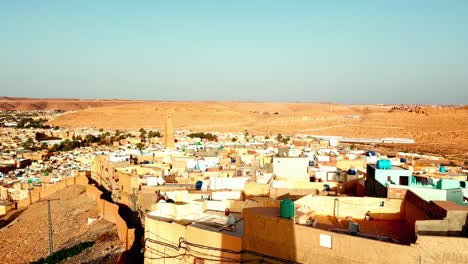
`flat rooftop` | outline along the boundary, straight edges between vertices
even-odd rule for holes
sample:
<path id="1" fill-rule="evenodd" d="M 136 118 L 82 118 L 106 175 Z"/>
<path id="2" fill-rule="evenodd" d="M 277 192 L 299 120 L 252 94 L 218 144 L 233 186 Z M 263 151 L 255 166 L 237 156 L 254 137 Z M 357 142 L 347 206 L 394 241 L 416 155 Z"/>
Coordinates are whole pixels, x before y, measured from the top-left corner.
<path id="1" fill-rule="evenodd" d="M 408 170 L 404 168 L 399 166 L 393 165 L 392 165 L 390 170 Z M 377 170 L 376 164 L 368 164 L 368 165 Z"/>
<path id="2" fill-rule="evenodd" d="M 236 229 L 232 231 L 226 228 L 225 223 L 227 222 L 227 218 L 224 214 L 224 212 L 214 211 L 209 210 L 204 213 L 205 217 L 199 219 L 191 223 L 191 225 L 198 228 L 215 232 L 221 232 L 221 233 L 239 237 L 243 237 L 243 219 L 241 214 L 237 213 L 229 213 L 235 217 Z"/>
<path id="3" fill-rule="evenodd" d="M 351 220 L 359 224 L 360 230 L 359 237 L 375 239 L 401 244 L 410 244 L 411 240 L 411 235 L 409 226 L 404 221 L 398 220 L 366 220 L 362 219 L 341 217 L 338 219 L 331 215 L 315 215 L 316 223 L 315 228 L 311 225 L 303 225 L 313 228 L 334 232 L 347 234 L 349 221 Z M 249 208 L 248 210 L 257 214 L 274 218 L 280 218 L 279 213 L 279 208 L 270 208 L 264 207 L 262 208 Z"/>
<path id="4" fill-rule="evenodd" d="M 361 236 L 366 237 L 381 238 L 388 237 L 391 242 L 402 244 L 409 244 L 411 239 L 409 235 L 409 227 L 404 221 L 390 220 L 369 220 L 350 218 L 349 219 L 343 218 L 336 219 L 334 216 L 317 215 L 315 219 L 317 223 L 315 227 L 319 229 L 343 233 L 347 233 L 349 221 L 352 221 L 359 224 Z"/>
<path id="5" fill-rule="evenodd" d="M 149 213 L 146 214 L 147 217 L 161 221 L 168 222 L 172 222 L 180 224 L 185 226 L 190 225 L 201 229 L 208 230 L 214 232 L 218 232 L 232 236 L 243 237 L 243 216 L 239 213 L 235 213 L 231 212 L 230 214 L 234 216 L 236 225 L 235 231 L 228 230 L 226 227 L 227 218 L 223 212 L 208 210 L 203 213 L 201 217 L 195 220 L 187 219 L 183 219 L 177 220 L 172 218 L 152 215 Z"/>

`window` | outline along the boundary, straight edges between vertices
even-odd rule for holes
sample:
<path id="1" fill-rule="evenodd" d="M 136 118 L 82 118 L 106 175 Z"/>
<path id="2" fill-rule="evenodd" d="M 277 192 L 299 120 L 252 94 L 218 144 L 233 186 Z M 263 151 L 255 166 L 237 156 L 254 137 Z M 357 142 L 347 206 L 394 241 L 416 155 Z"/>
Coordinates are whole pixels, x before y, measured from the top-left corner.
<path id="1" fill-rule="evenodd" d="M 400 176 L 399 181 L 399 185 L 401 185 L 408 186 L 409 181 L 409 177 L 407 176 Z"/>

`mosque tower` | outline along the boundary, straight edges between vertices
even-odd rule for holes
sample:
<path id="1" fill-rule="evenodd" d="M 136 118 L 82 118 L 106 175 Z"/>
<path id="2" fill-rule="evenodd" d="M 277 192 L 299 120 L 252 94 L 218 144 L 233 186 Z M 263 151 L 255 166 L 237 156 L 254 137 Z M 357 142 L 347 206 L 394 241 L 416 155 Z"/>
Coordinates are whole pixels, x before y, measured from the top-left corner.
<path id="1" fill-rule="evenodd" d="M 165 148 L 168 149 L 175 149 L 175 145 L 174 132 L 173 127 L 172 118 L 171 114 L 168 114 L 166 120 L 165 131 L 164 138 Z"/>

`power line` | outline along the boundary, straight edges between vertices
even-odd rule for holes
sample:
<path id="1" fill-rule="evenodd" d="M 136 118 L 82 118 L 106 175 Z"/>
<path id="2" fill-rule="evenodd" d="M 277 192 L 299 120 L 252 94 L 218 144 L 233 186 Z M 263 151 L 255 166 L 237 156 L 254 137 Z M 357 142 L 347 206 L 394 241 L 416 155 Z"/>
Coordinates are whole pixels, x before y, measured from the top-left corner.
<path id="1" fill-rule="evenodd" d="M 207 250 L 216 251 L 237 255 L 244 254 L 248 254 L 263 258 L 271 259 L 272 260 L 283 263 L 296 263 L 298 262 L 288 260 L 273 256 L 264 254 L 249 250 L 244 250 L 238 251 L 208 246 L 187 242 L 183 237 L 179 237 L 179 244 L 177 245 L 173 243 L 168 243 L 149 238 L 145 238 L 145 244 L 148 240 L 148 242 L 168 247 L 174 250 L 178 251 L 181 249 L 188 251 L 192 251 L 196 252 L 189 247 L 194 247 Z M 248 261 L 241 261 L 241 263 L 251 262 L 255 260 L 250 260 Z M 192 254 L 186 252 L 187 256 Z M 254 261 L 260 261 L 259 259 Z M 232 262 L 231 260 L 226 262 Z M 240 261 L 234 261 L 238 263 Z M 150 249 L 152 247 L 147 247 Z M 198 257 L 193 255 L 192 255 L 194 257 Z M 214 256 L 213 254 L 209 256 Z M 153 232 L 147 231 L 151 233 Z M 220 256 L 215 256 L 218 257 Z"/>

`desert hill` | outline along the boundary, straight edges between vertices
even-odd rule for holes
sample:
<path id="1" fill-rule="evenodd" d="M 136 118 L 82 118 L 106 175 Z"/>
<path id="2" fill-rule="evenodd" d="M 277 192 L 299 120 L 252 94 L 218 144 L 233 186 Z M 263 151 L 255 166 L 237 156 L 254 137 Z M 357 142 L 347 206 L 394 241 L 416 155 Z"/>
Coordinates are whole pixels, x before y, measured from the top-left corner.
<path id="1" fill-rule="evenodd" d="M 8 97 L 2 96 L 4 97 L 0 97 L 0 110 L 16 110 L 21 111 L 44 110 L 65 110 L 65 111 L 86 109 L 107 106 L 112 106 L 124 104 L 130 104 L 138 101 L 118 100 L 104 100 L 100 99 L 92 100 L 66 99 L 57 99 L 55 98 L 51 99 L 47 98 L 39 99 L 28 98 Z"/>
<path id="2" fill-rule="evenodd" d="M 421 151 L 442 149 L 446 153 L 468 154 L 468 111 L 465 107 L 457 108 L 453 107 L 437 108 L 426 107 L 418 112 L 395 110 L 388 106 L 364 105 L 348 105 L 312 103 L 206 102 L 132 102 L 132 103 L 88 109 L 65 114 L 50 122 L 51 124 L 69 128 L 88 127 L 111 129 L 164 129 L 165 114 L 172 113 L 175 129 L 188 129 L 196 131 L 207 131 L 236 132 L 246 130 L 252 133 L 276 135 L 278 133 L 287 134 L 334 135 L 353 137 L 379 138 L 386 137 L 408 137 L 416 140 Z"/>

